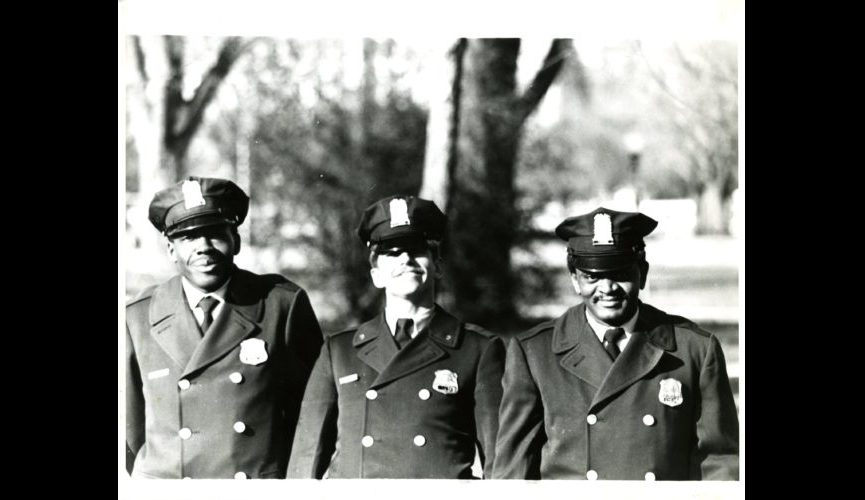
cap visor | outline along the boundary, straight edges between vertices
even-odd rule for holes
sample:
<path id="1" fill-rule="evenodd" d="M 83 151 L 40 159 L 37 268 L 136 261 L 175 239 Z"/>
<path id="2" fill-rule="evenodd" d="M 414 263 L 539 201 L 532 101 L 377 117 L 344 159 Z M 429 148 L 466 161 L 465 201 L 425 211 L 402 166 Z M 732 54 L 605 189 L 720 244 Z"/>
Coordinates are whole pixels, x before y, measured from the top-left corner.
<path id="1" fill-rule="evenodd" d="M 166 230 L 167 235 L 171 236 L 201 228 L 211 226 L 232 224 L 232 221 L 217 215 L 209 215 L 207 216 L 197 217 L 183 221 Z"/>
<path id="2" fill-rule="evenodd" d="M 627 255 L 599 256 L 587 256 L 581 255 L 576 258 L 576 267 L 581 270 L 586 271 L 597 272 L 614 271 L 627 268 L 637 262 L 636 258 L 632 253 Z"/>

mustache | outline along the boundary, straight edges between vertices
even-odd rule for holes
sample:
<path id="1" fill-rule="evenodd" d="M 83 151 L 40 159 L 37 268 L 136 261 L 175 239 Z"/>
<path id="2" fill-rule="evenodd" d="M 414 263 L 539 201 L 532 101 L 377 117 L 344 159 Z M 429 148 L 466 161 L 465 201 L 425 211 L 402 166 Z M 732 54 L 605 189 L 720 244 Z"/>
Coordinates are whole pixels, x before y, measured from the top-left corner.
<path id="1" fill-rule="evenodd" d="M 597 295 L 593 296 L 593 301 L 597 302 L 603 300 L 621 300 L 626 298 L 626 294 L 623 292 L 619 293 L 605 294 Z"/>
<path id="2" fill-rule="evenodd" d="M 194 254 L 190 260 L 193 263 L 197 263 L 206 262 L 218 264 L 226 261 L 226 257 L 221 253 L 217 251 L 211 250 L 204 251 Z"/>

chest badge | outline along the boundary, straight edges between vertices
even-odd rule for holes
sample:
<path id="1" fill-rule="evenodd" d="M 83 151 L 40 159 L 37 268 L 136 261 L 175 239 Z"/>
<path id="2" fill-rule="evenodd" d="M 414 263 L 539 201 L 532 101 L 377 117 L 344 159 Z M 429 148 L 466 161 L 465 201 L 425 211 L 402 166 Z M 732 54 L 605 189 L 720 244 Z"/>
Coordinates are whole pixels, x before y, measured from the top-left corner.
<path id="1" fill-rule="evenodd" d="M 664 379 L 660 381 L 659 401 L 663 404 L 673 407 L 680 405 L 683 401 L 682 390 L 682 383 L 675 379 L 670 378 L 668 379 Z"/>
<path id="2" fill-rule="evenodd" d="M 454 394 L 458 392 L 458 384 L 457 380 L 458 378 L 457 374 L 449 370 L 437 370 L 435 373 L 435 377 L 432 386 L 434 390 L 444 394 Z"/>
<path id="3" fill-rule="evenodd" d="M 265 341 L 257 338 L 252 338 L 241 341 L 240 361 L 246 364 L 253 365 L 258 365 L 264 362 L 268 359 L 268 355 L 266 349 Z"/>

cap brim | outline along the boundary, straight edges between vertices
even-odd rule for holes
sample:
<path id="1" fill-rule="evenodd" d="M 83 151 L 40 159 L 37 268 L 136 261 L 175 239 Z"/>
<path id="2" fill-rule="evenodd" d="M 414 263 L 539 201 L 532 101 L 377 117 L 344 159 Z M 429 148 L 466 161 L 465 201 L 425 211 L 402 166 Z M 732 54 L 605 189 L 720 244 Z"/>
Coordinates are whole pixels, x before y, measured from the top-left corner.
<path id="1" fill-rule="evenodd" d="M 201 216 L 190 218 L 179 223 L 166 230 L 166 235 L 171 236 L 205 227 L 221 225 L 232 225 L 233 221 L 218 214 L 209 214 Z"/>
<path id="2" fill-rule="evenodd" d="M 635 254 L 622 254 L 620 255 L 588 256 L 589 255 L 576 255 L 575 267 L 580 270 L 594 272 L 604 272 L 621 270 L 629 267 L 637 262 Z"/>
<path id="3" fill-rule="evenodd" d="M 414 231 L 406 232 L 399 234 L 392 234 L 372 243 L 381 246 L 379 247 L 387 248 L 397 246 L 403 246 L 425 244 L 426 240 L 424 234 Z"/>

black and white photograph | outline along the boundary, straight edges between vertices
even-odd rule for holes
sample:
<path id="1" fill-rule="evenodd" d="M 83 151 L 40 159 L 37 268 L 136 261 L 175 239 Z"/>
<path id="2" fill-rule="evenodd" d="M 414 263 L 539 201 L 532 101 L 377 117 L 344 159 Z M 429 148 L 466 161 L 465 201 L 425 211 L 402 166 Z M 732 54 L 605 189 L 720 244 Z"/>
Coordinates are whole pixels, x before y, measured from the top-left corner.
<path id="1" fill-rule="evenodd" d="M 590 498 L 744 498 L 744 0 L 589 1 L 445 1 L 428 6 L 395 0 L 301 2 L 118 0 L 118 245 L 118 498 L 469 498 L 481 495 L 528 498 L 586 495 Z"/>

